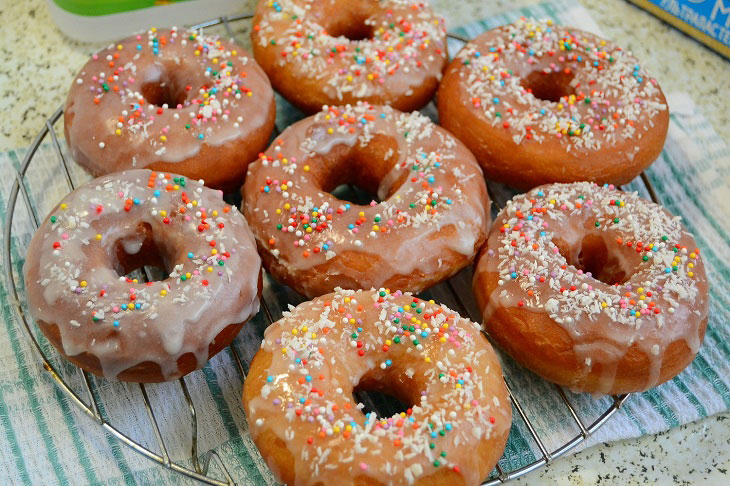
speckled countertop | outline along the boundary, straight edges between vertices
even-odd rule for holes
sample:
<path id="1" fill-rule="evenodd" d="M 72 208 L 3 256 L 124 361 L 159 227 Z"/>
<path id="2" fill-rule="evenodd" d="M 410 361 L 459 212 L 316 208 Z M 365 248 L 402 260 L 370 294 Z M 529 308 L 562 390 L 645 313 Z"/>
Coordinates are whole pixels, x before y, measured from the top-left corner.
<path id="1" fill-rule="evenodd" d="M 598 484 L 730 484 L 730 413 L 726 412 L 658 435 L 598 445 L 557 461 L 516 481 L 515 484 L 593 485 Z M 0 150 L 27 146 L 51 113 L 62 103 L 71 80 L 90 53 L 102 46 L 74 42 L 63 36 L 52 24 L 44 0 L 26 0 L 19 2 L 0 0 L 0 100 L 3 114 L 0 118 Z M 682 91 L 688 92 L 721 137 L 730 141 L 730 63 L 691 39 L 623 0 L 581 1 L 600 26 L 606 36 L 617 41 L 636 55 L 660 81 L 665 92 Z M 447 18 L 452 26 L 482 17 L 480 0 L 465 0 L 456 13 Z M 490 9 L 512 9 L 535 0 L 491 0 Z M 436 8 L 443 12 L 449 12 L 448 4 L 455 0 L 435 0 Z"/>

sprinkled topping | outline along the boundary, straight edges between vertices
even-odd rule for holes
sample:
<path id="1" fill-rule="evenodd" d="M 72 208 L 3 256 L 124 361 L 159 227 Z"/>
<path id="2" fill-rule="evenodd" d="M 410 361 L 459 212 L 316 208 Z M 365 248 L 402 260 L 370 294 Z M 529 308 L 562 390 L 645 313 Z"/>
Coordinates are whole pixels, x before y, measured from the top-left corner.
<path id="1" fill-rule="evenodd" d="M 93 173 L 144 167 L 156 161 L 179 162 L 197 154 L 203 145 L 218 145 L 236 138 L 247 137 L 250 130 L 259 129 L 264 123 L 273 95 L 264 75 L 243 50 L 212 35 L 204 35 L 202 30 L 152 29 L 112 45 L 94 55 L 81 71 L 71 89 L 66 109 L 66 119 L 69 141 L 77 161 L 92 168 Z M 246 126 L 240 127 L 245 118 Z"/>
<path id="2" fill-rule="evenodd" d="M 426 2 L 415 2 L 396 0 L 357 4 L 362 9 L 372 8 L 363 20 L 363 27 L 370 34 L 363 40 L 350 40 L 338 32 L 328 32 L 327 21 L 350 14 L 337 11 L 333 17 L 330 4 L 308 0 L 278 0 L 271 2 L 260 2 L 252 37 L 254 44 L 275 54 L 276 66 L 263 66 L 269 70 L 280 70 L 283 66 L 292 71 L 291 76 L 305 80 L 316 80 L 318 87 L 324 91 L 330 103 L 354 102 L 358 100 L 391 100 L 412 94 L 414 89 L 433 79 L 440 79 L 442 69 L 446 61 L 446 49 L 444 20 L 436 17 Z"/>
<path id="3" fill-rule="evenodd" d="M 486 193 L 480 171 L 473 158 L 459 142 L 419 113 L 405 114 L 389 108 L 360 103 L 355 106 L 329 107 L 288 129 L 257 162 L 251 164 L 244 189 L 245 201 L 244 209 L 261 246 L 290 269 L 311 268 L 324 262 L 348 267 L 348 252 L 355 250 L 385 257 L 378 270 L 362 277 L 361 288 L 381 283 L 394 274 L 407 274 L 416 268 L 427 274 L 429 265 L 436 272 L 449 273 L 456 270 L 440 269 L 439 258 L 444 258 L 440 245 L 472 258 L 476 244 L 482 237 L 488 218 L 485 208 Z M 332 177 L 332 173 L 351 173 L 356 170 L 363 171 L 363 177 L 378 179 L 378 195 L 384 201 L 360 205 L 340 200 L 320 188 L 318 182 Z M 372 150 L 385 144 L 393 147 L 372 155 L 386 159 L 380 164 L 352 166 L 354 160 L 346 155 L 331 156 L 333 147 L 347 148 L 348 153 L 368 153 L 374 140 Z M 455 228 L 453 236 L 440 239 L 433 237 L 448 225 Z M 395 239 L 413 242 L 402 251 Z M 417 283 L 417 289 L 423 288 L 424 283 Z"/>
<path id="4" fill-rule="evenodd" d="M 537 21 L 522 18 L 513 24 L 485 33 L 466 45 L 457 57 L 461 65 L 460 72 L 472 106 L 495 127 L 500 126 L 511 135 L 516 144 L 558 139 L 570 150 L 570 145 L 580 149 L 597 150 L 624 140 L 638 139 L 652 125 L 652 118 L 658 113 L 667 109 L 658 84 L 630 53 L 609 42 L 582 31 L 554 25 L 551 20 Z"/>
<path id="5" fill-rule="evenodd" d="M 707 314 L 707 290 L 700 252 L 691 236 L 684 230 L 679 217 L 672 217 L 658 205 L 642 199 L 635 193 L 626 193 L 609 186 L 600 186 L 585 182 L 542 186 L 511 200 L 500 214 L 488 241 L 488 249 L 476 271 L 498 273 L 499 280 L 489 296 L 490 304 L 483 320 L 488 321 L 495 307 L 518 307 L 537 312 L 545 311 L 573 337 L 578 358 L 589 370 L 592 362 L 601 362 L 593 355 L 597 347 L 622 349 L 620 356 L 634 343 L 649 356 L 661 354 L 648 348 L 657 343 L 662 354 L 669 344 L 678 339 L 684 339 L 694 354 L 699 346 L 698 327 Z M 651 379 L 656 381 L 661 362 L 652 359 Z M 610 381 L 602 384 L 608 389 L 612 384 L 612 376 Z"/>
<path id="6" fill-rule="evenodd" d="M 201 181 L 190 181 L 183 177 L 143 170 L 134 170 L 90 181 L 66 197 L 34 236 L 25 270 L 29 284 L 29 295 L 34 316 L 40 321 L 57 324 L 62 336 L 64 349 L 70 356 L 86 351 L 100 359 L 106 376 L 113 377 L 121 371 L 146 359 L 160 363 L 164 375 L 173 375 L 177 370 L 176 358 L 187 352 L 194 352 L 201 367 L 207 360 L 208 344 L 227 324 L 242 322 L 257 311 L 258 258 L 247 226 L 240 214 L 224 203 L 219 192 L 204 188 Z M 128 258 L 150 253 L 165 264 L 169 278 L 147 283 L 121 273 L 116 256 L 122 253 Z M 241 264 L 252 269 L 250 276 L 237 275 Z M 156 342 L 150 347 L 142 346 L 140 339 Z M 149 244 L 158 250 L 145 249 Z"/>
<path id="7" fill-rule="evenodd" d="M 295 458 L 296 477 L 307 477 L 306 484 L 331 484 L 337 474 L 357 475 L 362 474 L 381 479 L 391 476 L 408 485 L 440 468 L 452 469 L 464 475 L 468 484 L 477 484 L 485 466 L 476 460 L 474 450 L 482 441 L 507 435 L 510 423 L 510 409 L 496 356 L 479 332 L 479 326 L 445 307 L 397 292 L 381 289 L 377 291 L 338 291 L 302 305 L 284 314 L 284 318 L 267 329 L 262 351 L 273 356 L 267 370 L 252 369 L 251 373 L 266 376 L 266 382 L 259 391 L 246 386 L 244 402 L 253 423 L 252 432 L 254 438 L 265 428 L 287 442 Z M 407 383 L 396 395 L 405 393 L 412 404 L 407 410 L 389 417 L 377 417 L 375 413 L 364 414 L 352 395 L 353 385 L 371 379 L 397 387 Z"/>

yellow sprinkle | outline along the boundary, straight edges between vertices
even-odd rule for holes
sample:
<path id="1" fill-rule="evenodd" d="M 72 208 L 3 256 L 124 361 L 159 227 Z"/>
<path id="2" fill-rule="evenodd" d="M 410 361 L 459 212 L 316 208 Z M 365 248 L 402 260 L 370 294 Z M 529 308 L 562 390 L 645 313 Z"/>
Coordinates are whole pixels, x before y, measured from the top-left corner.
<path id="1" fill-rule="evenodd" d="M 64 210 L 68 208 L 66 207 L 68 207 L 66 203 L 62 203 L 60 206 L 61 209 Z"/>
<path id="2" fill-rule="evenodd" d="M 84 280 L 85 281 L 81 281 L 80 285 L 81 287 L 85 287 L 87 286 L 87 282 Z"/>
<path id="3" fill-rule="evenodd" d="M 161 135 L 163 136 L 160 136 L 160 141 L 165 142 L 167 141 L 167 137 L 165 135 Z"/>
<path id="4" fill-rule="evenodd" d="M 286 190 L 288 189 L 288 185 L 286 184 L 282 184 L 281 186 L 282 190 Z"/>
<path id="5" fill-rule="evenodd" d="M 116 135 L 121 135 L 121 129 L 116 129 L 115 132 Z"/>
<path id="6" fill-rule="evenodd" d="M 358 216 L 362 218 L 365 215 L 364 212 L 360 211 L 362 212 L 359 212 Z"/>
<path id="7" fill-rule="evenodd" d="M 194 51 L 195 56 L 199 56 L 200 54 L 200 50 L 197 50 L 196 48 L 195 53 Z"/>
<path id="8" fill-rule="evenodd" d="M 283 158 L 282 161 L 283 164 L 286 165 L 288 164 L 288 160 L 287 158 Z"/>
<path id="9" fill-rule="evenodd" d="M 435 305 L 435 301 L 432 299 L 428 301 L 428 303 L 433 305 L 434 303 Z"/>
<path id="10" fill-rule="evenodd" d="M 247 96 L 250 97 L 254 96 L 253 95 L 253 94 L 250 90 L 248 93 L 247 91 Z"/>
<path id="11" fill-rule="evenodd" d="M 286 348 L 283 348 L 282 350 L 282 354 L 286 354 L 287 352 Z"/>
<path id="12" fill-rule="evenodd" d="M 130 310 L 134 309 L 134 304 L 131 302 L 127 305 L 127 309 Z"/>
<path id="13" fill-rule="evenodd" d="M 192 203 L 192 204 L 194 207 L 198 205 L 198 201 L 197 200 L 193 200 Z"/>
<path id="14" fill-rule="evenodd" d="M 96 240 L 99 241 L 102 239 L 102 235 L 101 234 L 97 234 L 96 236 Z"/>
<path id="15" fill-rule="evenodd" d="M 643 287 L 639 287 L 637 290 L 638 293 L 643 293 L 644 290 Z"/>
<path id="16" fill-rule="evenodd" d="M 305 326 L 302 326 L 302 331 L 305 332 L 309 329 L 308 328 L 305 324 Z"/>
<path id="17" fill-rule="evenodd" d="M 312 233 L 312 228 L 311 226 L 306 229 L 306 233 Z"/>
<path id="18" fill-rule="evenodd" d="M 312 338 L 310 339 L 315 339 L 317 338 L 317 334 L 315 333 L 311 333 L 310 337 Z"/>
<path id="19" fill-rule="evenodd" d="M 687 275 L 692 278 L 693 276 L 694 278 L 694 273 L 692 272 L 688 272 L 688 274 Z"/>
<path id="20" fill-rule="evenodd" d="M 237 51 L 236 50 L 232 50 L 231 53 L 234 57 L 235 56 L 237 55 Z"/>
<path id="21" fill-rule="evenodd" d="M 186 275 L 186 279 L 190 279 L 192 275 L 190 274 L 192 273 L 187 272 Z"/>
<path id="22" fill-rule="evenodd" d="M 377 232 L 380 229 L 378 225 L 373 225 L 372 229 Z"/>
<path id="23" fill-rule="evenodd" d="M 166 210 L 161 210 L 160 213 L 161 216 L 165 217 L 167 214 Z"/>
<path id="24" fill-rule="evenodd" d="M 212 249 L 211 251 L 211 255 L 216 255 L 218 253 L 217 249 Z"/>
<path id="25" fill-rule="evenodd" d="M 333 134 L 334 131 L 333 128 L 328 128 L 327 133 L 329 134 Z"/>
<path id="26" fill-rule="evenodd" d="M 307 172 L 310 170 L 310 166 L 309 165 L 305 165 L 303 168 L 304 171 Z"/>
<path id="27" fill-rule="evenodd" d="M 458 383 L 457 382 L 455 386 L 458 390 L 459 389 L 461 388 L 461 384 Z"/>
<path id="28" fill-rule="evenodd" d="M 217 210 L 213 210 L 211 214 L 212 214 L 213 217 L 217 217 L 219 213 L 218 212 Z"/>
<path id="29" fill-rule="evenodd" d="M 117 46 L 117 50 L 121 50 L 119 51 L 123 50 L 123 46 L 122 44 L 118 44 Z"/>
<path id="30" fill-rule="evenodd" d="M 279 215 L 282 213 L 282 210 L 279 208 L 276 209 L 276 214 Z"/>
<path id="31" fill-rule="evenodd" d="M 352 430 L 352 426 L 350 425 L 348 425 L 345 427 L 346 431 L 350 431 Z"/>
<path id="32" fill-rule="evenodd" d="M 167 290 L 164 289 L 160 291 L 160 295 L 162 296 L 166 296 L 167 294 Z"/>
<path id="33" fill-rule="evenodd" d="M 294 335 L 298 335 L 298 331 L 295 327 L 294 329 L 292 329 L 291 333 Z"/>
<path id="34" fill-rule="evenodd" d="M 602 307 L 605 308 L 607 307 L 607 303 L 606 302 L 602 302 Z"/>
<path id="35" fill-rule="evenodd" d="M 213 268 L 209 266 L 208 268 L 207 266 L 207 271 L 208 273 L 212 273 L 213 272 Z"/>
<path id="36" fill-rule="evenodd" d="M 338 426 L 334 426 L 333 429 L 334 433 L 338 434 L 340 431 L 340 427 Z"/>
<path id="37" fill-rule="evenodd" d="M 389 346 L 393 343 L 392 342 L 391 340 L 386 340 L 386 345 Z"/>
<path id="38" fill-rule="evenodd" d="M 692 262 L 688 263 L 688 268 L 694 268 L 694 263 L 690 263 Z"/>
<path id="39" fill-rule="evenodd" d="M 426 363 L 430 363 L 431 361 L 430 357 L 426 357 L 425 360 Z"/>
<path id="40" fill-rule="evenodd" d="M 345 297 L 344 300 L 345 303 L 349 303 L 351 300 L 351 298 L 349 297 Z"/>
<path id="41" fill-rule="evenodd" d="M 693 252 L 689 254 L 690 258 L 694 259 L 698 256 Z"/>
<path id="42" fill-rule="evenodd" d="M 284 205 L 284 209 L 286 210 L 289 210 L 291 207 L 289 203 L 287 203 Z"/>

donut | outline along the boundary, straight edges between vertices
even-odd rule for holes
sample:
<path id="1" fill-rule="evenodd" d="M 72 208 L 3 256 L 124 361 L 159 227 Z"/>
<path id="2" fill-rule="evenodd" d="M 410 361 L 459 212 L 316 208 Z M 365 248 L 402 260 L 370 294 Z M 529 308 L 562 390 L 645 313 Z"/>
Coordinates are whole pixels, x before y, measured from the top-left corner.
<path id="1" fill-rule="evenodd" d="M 581 182 L 540 186 L 523 195 L 516 196 L 499 214 L 475 268 L 473 288 L 486 330 L 495 342 L 526 367 L 550 381 L 582 392 L 616 394 L 642 391 L 667 381 L 682 371 L 696 355 L 703 340 L 708 318 L 709 296 L 704 265 L 695 241 L 682 225 L 681 218 L 673 216 L 658 205 L 608 185 Z"/>
<path id="2" fill-rule="evenodd" d="M 438 304 L 396 290 L 339 290 L 295 307 L 267 329 L 261 349 L 256 353 L 245 381 L 242 400 L 252 438 L 277 479 L 289 485 L 477 485 L 488 476 L 503 453 L 511 424 L 511 407 L 498 358 L 480 331 L 479 325 Z M 357 391 L 380 391 L 401 400 L 404 411 L 388 417 L 365 411 L 352 394 Z"/>
<path id="3" fill-rule="evenodd" d="M 485 32 L 467 44 L 448 67 L 438 92 L 438 107 L 440 123 L 454 134 L 472 151 L 483 168 L 487 178 L 525 189 L 552 182 L 592 181 L 598 183 L 625 184 L 635 178 L 660 155 L 668 130 L 669 114 L 665 98 L 658 84 L 630 53 L 599 37 L 573 28 L 554 25 L 551 21 L 523 20 Z"/>
<path id="4" fill-rule="evenodd" d="M 67 196 L 53 209 L 31 239 L 24 267 L 24 273 L 29 310 L 41 331 L 61 354 L 74 364 L 99 376 L 130 382 L 156 382 L 173 380 L 202 367 L 208 360 L 231 342 L 246 321 L 258 311 L 261 273 L 260 262 L 250 230 L 241 214 L 222 200 L 221 193 L 178 175 L 137 169 L 100 177 L 79 187 Z M 159 267 L 167 276 L 161 280 L 144 282 L 128 274 L 144 266 Z"/>
<path id="5" fill-rule="evenodd" d="M 250 164 L 243 189 L 243 211 L 255 236 L 265 268 L 277 279 L 309 298 L 330 292 L 337 287 L 357 289 L 386 286 L 417 292 L 450 277 L 470 263 L 485 240 L 490 218 L 488 197 L 480 168 L 468 150 L 450 134 L 417 112 L 407 114 L 388 107 L 359 103 L 354 106 L 326 107 L 318 114 L 302 120 L 287 128 L 258 160 Z M 375 195 L 369 204 L 360 205 L 339 199 L 329 192 L 346 183 L 354 184 Z"/>
<path id="6" fill-rule="evenodd" d="M 247 163 L 254 159 L 266 146 L 274 126 L 275 110 L 273 91 L 266 76 L 251 56 L 241 48 L 214 35 L 204 35 L 202 30 L 153 29 L 113 44 L 93 55 L 74 80 L 67 98 L 64 114 L 65 137 L 73 158 L 95 177 L 118 171 L 141 168 L 174 172 L 195 180 L 204 179 L 209 186 L 230 190 L 240 187 Z"/>
<path id="7" fill-rule="evenodd" d="M 260 0 L 256 9 L 251 36 L 254 56 L 269 77 L 276 90 L 292 103 L 307 113 L 316 113 L 325 105 L 355 104 L 359 100 L 373 104 L 387 104 L 404 111 L 416 110 L 427 104 L 435 93 L 447 62 L 446 32 L 444 20 L 436 16 L 427 3 L 398 0 L 325 0 Z"/>

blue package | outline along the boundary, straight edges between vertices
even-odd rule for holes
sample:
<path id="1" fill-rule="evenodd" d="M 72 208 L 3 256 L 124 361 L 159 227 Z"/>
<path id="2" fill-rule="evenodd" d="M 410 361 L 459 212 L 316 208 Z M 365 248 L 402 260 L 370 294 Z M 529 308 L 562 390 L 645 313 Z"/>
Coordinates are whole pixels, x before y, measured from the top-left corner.
<path id="1" fill-rule="evenodd" d="M 628 0 L 646 10 L 701 42 L 726 57 L 730 59 L 730 0 Z"/>

